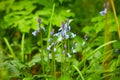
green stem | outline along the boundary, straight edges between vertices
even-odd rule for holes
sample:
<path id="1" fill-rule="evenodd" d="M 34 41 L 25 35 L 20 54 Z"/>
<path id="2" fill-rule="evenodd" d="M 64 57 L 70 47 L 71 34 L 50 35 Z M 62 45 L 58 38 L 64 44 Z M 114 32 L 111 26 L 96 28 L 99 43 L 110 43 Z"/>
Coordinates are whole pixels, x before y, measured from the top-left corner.
<path id="1" fill-rule="evenodd" d="M 64 46 L 62 42 L 62 48 L 61 52 L 62 50 L 61 55 L 61 75 L 63 75 L 63 60 L 64 62 L 63 54 Z"/>
<path id="2" fill-rule="evenodd" d="M 40 35 L 41 47 L 41 54 L 40 54 L 42 66 L 43 70 L 43 75 L 45 72 L 44 60 L 43 47 L 43 41 L 42 32 L 42 28 L 41 28 L 39 23 L 40 31 Z"/>
<path id="3" fill-rule="evenodd" d="M 52 9 L 50 20 L 48 32 L 48 35 L 47 40 L 51 39 L 50 38 L 50 35 L 52 27 L 52 22 L 55 9 L 55 4 L 54 2 Z M 49 54 L 47 54 L 48 60 L 47 64 L 49 65 Z M 47 47 L 48 47 L 50 43 L 47 41 Z"/>
<path id="4" fill-rule="evenodd" d="M 66 74 L 66 59 L 67 49 L 65 47 L 65 53 L 63 54 L 64 56 L 64 64 L 63 62 L 64 68 L 64 74 Z M 66 47 L 67 45 L 66 44 L 66 40 L 64 40 L 64 43 L 63 48 L 65 44 Z"/>
<path id="5" fill-rule="evenodd" d="M 54 79 L 56 80 L 56 70 L 55 57 L 55 52 L 54 51 L 55 45 L 52 50 L 52 61 L 53 67 L 52 71 Z"/>
<path id="6" fill-rule="evenodd" d="M 22 62 L 25 62 L 24 51 L 24 40 L 25 34 L 23 32 L 21 43 L 21 54 Z"/>
<path id="7" fill-rule="evenodd" d="M 120 28 L 119 23 L 116 12 L 113 0 L 110 0 L 110 1 L 113 11 L 116 23 L 116 24 L 118 31 L 118 36 L 120 40 Z"/>

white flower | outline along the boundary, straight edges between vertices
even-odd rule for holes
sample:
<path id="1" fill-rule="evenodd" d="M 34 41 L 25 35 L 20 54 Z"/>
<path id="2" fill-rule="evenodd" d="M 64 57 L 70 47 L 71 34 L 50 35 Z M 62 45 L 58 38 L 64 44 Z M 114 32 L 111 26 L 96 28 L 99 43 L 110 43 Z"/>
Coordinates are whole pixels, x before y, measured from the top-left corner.
<path id="1" fill-rule="evenodd" d="M 52 54 L 50 52 L 48 56 L 49 56 L 49 59 L 52 59 Z"/>
<path id="2" fill-rule="evenodd" d="M 67 52 L 67 55 L 70 59 L 72 57 L 69 52 L 68 54 Z"/>
<path id="3" fill-rule="evenodd" d="M 86 43 L 85 41 L 82 43 L 82 47 L 84 47 Z"/>
<path id="4" fill-rule="evenodd" d="M 51 46 L 49 46 L 48 45 L 47 50 L 50 51 Z"/>
<path id="5" fill-rule="evenodd" d="M 31 33 L 33 34 L 31 35 L 36 36 L 37 32 L 38 31 L 35 31 Z"/>
<path id="6" fill-rule="evenodd" d="M 77 37 L 76 36 L 76 34 L 72 33 L 71 34 L 71 38 Z"/>
<path id="7" fill-rule="evenodd" d="M 54 52 L 56 52 L 56 48 L 54 48 Z"/>

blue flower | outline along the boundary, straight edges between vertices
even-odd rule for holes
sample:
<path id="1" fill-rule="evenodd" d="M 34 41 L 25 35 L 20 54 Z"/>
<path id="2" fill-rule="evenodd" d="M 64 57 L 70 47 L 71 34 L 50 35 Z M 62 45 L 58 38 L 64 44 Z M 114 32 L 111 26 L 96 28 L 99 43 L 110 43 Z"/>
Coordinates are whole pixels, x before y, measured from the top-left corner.
<path id="1" fill-rule="evenodd" d="M 58 37 L 58 41 L 63 41 L 61 40 L 66 39 L 73 38 L 77 35 L 71 32 L 70 31 L 71 27 L 70 29 L 69 22 L 69 20 L 67 20 L 66 23 L 62 22 L 62 24 L 58 30 L 59 32 L 54 34 L 53 36 L 57 36 Z"/>
<path id="2" fill-rule="evenodd" d="M 100 14 L 100 15 L 104 16 L 107 12 L 107 8 L 106 7 L 103 11 L 99 12 Z"/>

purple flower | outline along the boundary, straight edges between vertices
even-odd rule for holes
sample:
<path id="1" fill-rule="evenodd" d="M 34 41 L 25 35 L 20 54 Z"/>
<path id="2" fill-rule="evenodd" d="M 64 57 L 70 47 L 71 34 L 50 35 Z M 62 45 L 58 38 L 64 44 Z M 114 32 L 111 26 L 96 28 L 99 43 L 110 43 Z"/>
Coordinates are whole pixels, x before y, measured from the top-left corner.
<path id="1" fill-rule="evenodd" d="M 115 51 L 115 53 L 119 53 L 120 51 L 119 49 L 115 49 L 114 53 Z"/>
<path id="2" fill-rule="evenodd" d="M 41 23 L 41 19 L 39 17 L 38 21 L 39 25 Z"/>

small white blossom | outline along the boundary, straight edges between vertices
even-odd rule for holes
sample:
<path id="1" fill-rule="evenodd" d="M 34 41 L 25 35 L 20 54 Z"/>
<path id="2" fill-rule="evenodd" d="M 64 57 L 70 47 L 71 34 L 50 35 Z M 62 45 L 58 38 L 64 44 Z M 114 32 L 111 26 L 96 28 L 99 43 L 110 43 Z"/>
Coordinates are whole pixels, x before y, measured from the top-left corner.
<path id="1" fill-rule="evenodd" d="M 51 46 L 49 46 L 48 45 L 47 50 L 50 51 Z"/>
<path id="2" fill-rule="evenodd" d="M 56 52 L 56 48 L 54 48 L 54 52 Z"/>
<path id="3" fill-rule="evenodd" d="M 86 43 L 85 41 L 82 43 L 82 47 L 84 47 Z"/>
<path id="4" fill-rule="evenodd" d="M 68 54 L 67 52 L 67 55 L 70 59 L 72 57 L 69 52 Z"/>
<path id="5" fill-rule="evenodd" d="M 49 59 L 52 59 L 52 54 L 50 52 L 48 56 L 49 56 Z"/>
<path id="6" fill-rule="evenodd" d="M 37 32 L 38 31 L 35 31 L 31 33 L 33 34 L 31 35 L 36 36 Z"/>
<path id="7" fill-rule="evenodd" d="M 72 33 L 71 34 L 71 38 L 77 37 L 76 36 L 76 34 Z"/>

